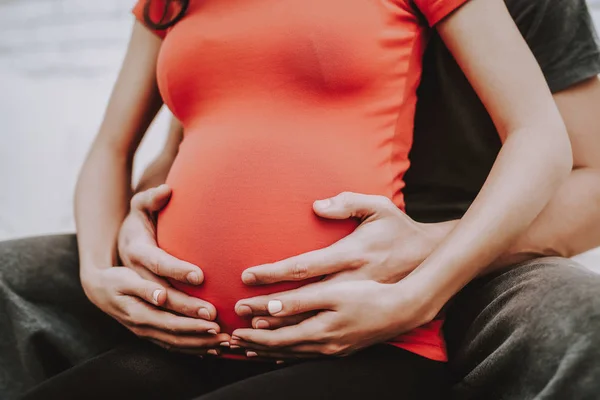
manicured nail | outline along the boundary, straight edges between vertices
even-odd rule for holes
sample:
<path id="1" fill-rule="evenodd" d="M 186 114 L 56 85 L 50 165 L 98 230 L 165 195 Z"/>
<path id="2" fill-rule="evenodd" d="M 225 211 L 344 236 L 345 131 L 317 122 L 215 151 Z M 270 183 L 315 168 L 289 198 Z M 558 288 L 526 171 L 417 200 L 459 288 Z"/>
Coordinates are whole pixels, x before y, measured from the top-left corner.
<path id="1" fill-rule="evenodd" d="M 283 307 L 283 305 L 281 301 L 277 300 L 272 300 L 268 302 L 268 310 L 271 315 L 277 314 L 278 313 L 282 311 Z"/>
<path id="2" fill-rule="evenodd" d="M 217 333 L 218 332 L 214 329 L 211 329 L 206 332 L 212 335 L 216 335 Z"/>
<path id="3" fill-rule="evenodd" d="M 263 320 L 258 320 L 257 322 L 256 320 L 255 327 L 257 329 L 268 329 L 270 325 L 269 324 L 267 321 Z"/>
<path id="4" fill-rule="evenodd" d="M 241 347 L 237 345 L 230 345 L 229 348 L 232 349 L 238 349 Z"/>
<path id="5" fill-rule="evenodd" d="M 326 199 L 324 200 L 318 200 L 314 203 L 316 207 L 323 209 L 325 209 L 331 206 L 332 203 L 330 199 Z"/>
<path id="6" fill-rule="evenodd" d="M 220 346 L 225 347 L 230 347 L 230 343 L 228 342 L 222 342 L 221 341 Z"/>
<path id="7" fill-rule="evenodd" d="M 155 304 L 158 304 L 160 294 L 162 293 L 162 290 L 158 289 L 154 291 L 152 296 Z"/>
<path id="8" fill-rule="evenodd" d="M 210 320 L 211 317 L 209 311 L 205 308 L 200 308 L 198 312 L 198 314 L 201 318 L 205 319 Z"/>
<path id="9" fill-rule="evenodd" d="M 201 283 L 200 280 L 200 275 L 197 273 L 195 272 L 191 272 L 187 274 L 186 278 L 189 283 L 193 285 L 198 285 Z"/>
<path id="10" fill-rule="evenodd" d="M 241 339 L 239 337 L 235 336 L 231 336 L 232 341 L 233 340 L 240 341 Z"/>
<path id="11" fill-rule="evenodd" d="M 243 272 L 242 275 L 242 280 L 244 284 L 248 284 L 248 285 L 256 283 L 256 277 L 253 273 L 249 272 Z"/>
<path id="12" fill-rule="evenodd" d="M 278 360 L 277 359 L 276 364 L 280 364 L 278 365 L 283 364 L 286 362 L 283 360 Z"/>
<path id="13" fill-rule="evenodd" d="M 209 349 L 207 353 L 212 355 L 217 356 L 219 355 L 218 351 L 214 349 Z"/>
<path id="14" fill-rule="evenodd" d="M 256 352 L 252 351 L 247 351 L 246 353 L 247 357 L 251 358 L 252 357 L 256 357 L 259 355 Z"/>
<path id="15" fill-rule="evenodd" d="M 252 310 L 249 306 L 245 305 L 241 305 L 236 308 L 236 311 L 239 316 L 245 316 L 250 315 L 252 314 Z"/>

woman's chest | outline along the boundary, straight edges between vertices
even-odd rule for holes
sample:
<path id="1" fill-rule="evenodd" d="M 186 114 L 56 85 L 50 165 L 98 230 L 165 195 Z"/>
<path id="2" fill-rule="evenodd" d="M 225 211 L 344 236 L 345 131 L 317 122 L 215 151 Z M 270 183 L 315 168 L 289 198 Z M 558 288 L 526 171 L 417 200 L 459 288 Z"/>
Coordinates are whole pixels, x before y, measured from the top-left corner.
<path id="1" fill-rule="evenodd" d="M 350 95 L 403 78 L 403 72 L 408 69 L 415 43 L 419 38 L 422 30 L 417 18 L 410 9 L 398 3 L 402 0 L 192 0 L 186 16 L 169 31 L 163 45 L 159 59 L 158 76 L 161 89 L 176 97 L 178 93 L 198 93 L 198 100 L 249 91 L 256 94 L 262 90 L 272 91 L 285 90 L 323 95 Z"/>

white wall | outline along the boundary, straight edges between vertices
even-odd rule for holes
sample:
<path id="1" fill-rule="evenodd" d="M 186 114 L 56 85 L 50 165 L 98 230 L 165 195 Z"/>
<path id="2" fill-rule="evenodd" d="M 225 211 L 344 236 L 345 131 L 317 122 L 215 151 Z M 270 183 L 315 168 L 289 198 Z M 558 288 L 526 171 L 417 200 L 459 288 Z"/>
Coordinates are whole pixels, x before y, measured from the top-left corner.
<path id="1" fill-rule="evenodd" d="M 96 131 L 125 49 L 133 18 L 129 12 L 135 0 L 0 0 L 0 239 L 57 232 L 72 232 L 74 228 L 72 213 L 72 196 L 77 172 Z M 161 147 L 168 117 L 163 113 L 144 141 L 135 165 L 136 175 Z M 582 258 L 585 262 L 600 265 L 600 250 Z M 598 10 L 595 15 L 600 22 L 600 0 L 593 0 Z"/>

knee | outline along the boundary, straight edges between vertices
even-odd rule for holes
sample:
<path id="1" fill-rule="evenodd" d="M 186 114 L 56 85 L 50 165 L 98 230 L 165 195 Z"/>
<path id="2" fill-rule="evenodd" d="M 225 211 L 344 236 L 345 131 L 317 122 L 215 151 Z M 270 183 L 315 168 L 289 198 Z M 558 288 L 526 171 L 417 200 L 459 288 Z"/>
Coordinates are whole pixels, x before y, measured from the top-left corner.
<path id="1" fill-rule="evenodd" d="M 45 279 L 60 273 L 65 268 L 69 269 L 77 266 L 78 262 L 77 241 L 75 235 L 53 235 L 4 241 L 0 241 L 0 287 L 9 287 L 18 294 L 21 288 L 30 287 L 30 282 L 38 282 L 41 286 Z"/>
<path id="2" fill-rule="evenodd" d="M 505 291 L 506 301 L 497 321 L 509 326 L 508 332 L 513 333 L 529 351 L 534 350 L 546 353 L 567 351 L 573 346 L 579 346 L 584 343 L 590 346 L 600 346 L 600 276 L 575 265 L 568 260 L 550 259 L 543 269 L 535 267 L 521 274 L 520 280 L 509 290 Z"/>

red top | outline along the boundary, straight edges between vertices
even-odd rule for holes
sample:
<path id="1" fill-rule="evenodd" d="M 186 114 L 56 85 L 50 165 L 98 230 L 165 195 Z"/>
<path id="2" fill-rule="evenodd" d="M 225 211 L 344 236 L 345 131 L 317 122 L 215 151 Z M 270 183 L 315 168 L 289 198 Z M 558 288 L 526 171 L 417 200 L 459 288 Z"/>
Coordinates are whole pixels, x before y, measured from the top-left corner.
<path id="1" fill-rule="evenodd" d="M 408 154 L 412 141 L 416 91 L 421 76 L 421 61 L 429 25 L 433 25 L 468 0 L 356 0 L 191 0 L 186 16 L 166 32 L 155 32 L 164 38 L 158 61 L 157 81 L 165 102 L 184 127 L 185 136 L 167 181 L 173 189 L 172 200 L 160 216 L 158 226 L 159 245 L 173 255 L 202 267 L 206 282 L 197 288 L 176 284 L 182 290 L 213 303 L 218 311 L 218 321 L 225 333 L 250 323 L 237 317 L 233 309 L 238 299 L 297 287 L 294 283 L 249 288 L 241 283 L 241 272 L 247 267 L 272 262 L 329 245 L 353 231 L 356 222 L 323 220 L 313 215 L 311 202 L 347 191 L 386 196 L 403 209 L 402 178 L 409 165 Z M 438 361 L 447 359 L 439 320 L 396 339 L 393 344 Z M 156 21 L 162 15 L 164 1 L 152 2 L 152 15 Z M 137 18 L 143 21 L 143 0 L 133 10 Z"/>

